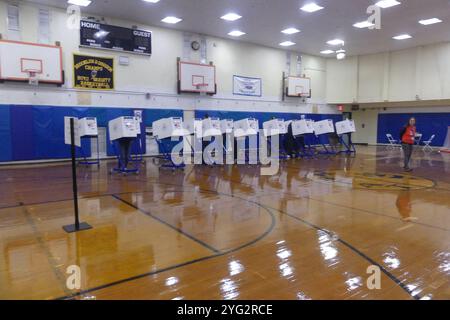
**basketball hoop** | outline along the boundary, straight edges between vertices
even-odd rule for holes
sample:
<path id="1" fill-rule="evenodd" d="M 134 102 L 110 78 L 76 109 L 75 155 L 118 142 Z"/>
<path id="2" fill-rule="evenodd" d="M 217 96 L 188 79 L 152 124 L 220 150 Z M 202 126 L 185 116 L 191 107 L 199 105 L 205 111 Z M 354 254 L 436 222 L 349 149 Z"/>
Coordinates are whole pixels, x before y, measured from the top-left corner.
<path id="1" fill-rule="evenodd" d="M 34 86 L 38 86 L 39 84 L 39 80 L 38 73 L 35 71 L 28 71 L 28 73 L 29 85 Z"/>
<path id="2" fill-rule="evenodd" d="M 200 83 L 202 84 L 196 84 L 195 86 L 198 91 L 200 94 L 202 96 L 206 95 L 207 91 L 208 84 L 204 83 Z"/>

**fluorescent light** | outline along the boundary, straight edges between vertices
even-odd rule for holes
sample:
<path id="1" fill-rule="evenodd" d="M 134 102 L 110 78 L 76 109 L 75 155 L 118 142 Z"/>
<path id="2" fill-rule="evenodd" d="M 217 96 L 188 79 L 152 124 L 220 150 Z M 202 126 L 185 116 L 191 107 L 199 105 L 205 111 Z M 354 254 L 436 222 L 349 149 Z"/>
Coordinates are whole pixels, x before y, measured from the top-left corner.
<path id="1" fill-rule="evenodd" d="M 393 39 L 398 40 L 404 40 L 412 38 L 412 36 L 408 34 L 401 34 L 403 35 L 394 36 Z"/>
<path id="2" fill-rule="evenodd" d="M 336 53 L 332 50 L 324 50 L 319 53 L 327 55 L 331 54 Z"/>
<path id="3" fill-rule="evenodd" d="M 157 3 L 161 0 L 143 0 L 144 2 L 153 3 Z"/>
<path id="4" fill-rule="evenodd" d="M 346 58 L 346 56 L 345 52 L 341 52 L 339 53 L 338 53 L 336 57 L 337 59 L 338 60 L 342 60 Z"/>
<path id="5" fill-rule="evenodd" d="M 68 3 L 73 5 L 77 5 L 80 6 L 85 7 L 89 6 L 92 2 L 91 0 L 68 0 Z"/>
<path id="6" fill-rule="evenodd" d="M 238 30 L 235 30 L 230 32 L 229 31 L 228 35 L 236 37 L 239 37 L 246 34 L 247 33 Z"/>
<path id="7" fill-rule="evenodd" d="M 378 7 L 385 8 L 393 7 L 394 6 L 402 4 L 399 1 L 395 0 L 380 0 L 382 1 L 378 1 L 376 4 Z"/>
<path id="8" fill-rule="evenodd" d="M 433 24 L 440 23 L 443 21 L 437 18 L 432 18 L 430 19 L 420 20 L 419 23 L 423 25 L 429 25 Z"/>
<path id="9" fill-rule="evenodd" d="M 297 44 L 291 41 L 286 41 L 279 44 L 281 46 L 286 46 L 284 47 L 291 46 Z"/>
<path id="10" fill-rule="evenodd" d="M 327 44 L 335 46 L 339 45 L 343 45 L 346 43 L 343 40 L 339 39 L 333 39 L 335 40 L 331 40 L 327 42 Z"/>
<path id="11" fill-rule="evenodd" d="M 229 21 L 235 21 L 243 17 L 235 13 L 229 13 L 221 17 L 221 19 Z"/>
<path id="12" fill-rule="evenodd" d="M 368 21 L 364 21 L 356 23 L 353 26 L 357 28 L 361 28 L 360 29 L 364 28 L 368 28 L 372 26 L 374 26 L 374 24 Z"/>
<path id="13" fill-rule="evenodd" d="M 173 16 L 169 16 L 161 20 L 162 22 L 170 24 L 175 24 L 183 20 L 181 19 Z"/>
<path id="14" fill-rule="evenodd" d="M 311 13 L 314 12 L 318 11 L 323 9 L 324 8 L 320 6 L 315 3 L 309 3 L 300 8 L 303 11 Z"/>
<path id="15" fill-rule="evenodd" d="M 336 53 L 340 54 L 338 53 L 344 53 L 347 51 L 343 49 L 339 49 L 341 50 L 337 50 Z"/>
<path id="16" fill-rule="evenodd" d="M 295 28 L 288 28 L 282 31 L 281 32 L 285 34 L 290 34 L 288 35 L 298 33 L 301 31 Z"/>

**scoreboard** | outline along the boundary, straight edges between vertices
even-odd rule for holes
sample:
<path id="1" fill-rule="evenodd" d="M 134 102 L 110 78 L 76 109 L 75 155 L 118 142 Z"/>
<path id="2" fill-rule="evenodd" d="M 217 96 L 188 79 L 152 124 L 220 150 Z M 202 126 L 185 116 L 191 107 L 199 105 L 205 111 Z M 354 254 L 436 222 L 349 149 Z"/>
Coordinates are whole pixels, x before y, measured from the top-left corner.
<path id="1" fill-rule="evenodd" d="M 152 33 L 148 31 L 127 28 L 103 24 L 91 21 L 82 20 L 80 23 L 80 46 L 85 47 L 110 50 L 126 52 L 145 55 L 152 55 Z"/>

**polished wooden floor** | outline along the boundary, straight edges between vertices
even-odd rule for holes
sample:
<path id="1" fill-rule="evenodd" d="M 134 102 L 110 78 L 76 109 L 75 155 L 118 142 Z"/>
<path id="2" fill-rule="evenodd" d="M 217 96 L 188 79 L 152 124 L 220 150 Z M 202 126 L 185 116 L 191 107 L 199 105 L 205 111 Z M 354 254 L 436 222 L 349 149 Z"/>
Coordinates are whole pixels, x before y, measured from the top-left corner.
<path id="1" fill-rule="evenodd" d="M 0 299 L 314 299 L 450 299 L 450 155 L 416 151 L 413 174 L 404 174 L 400 168 L 401 152 L 372 147 L 360 147 L 356 158 L 339 157 L 283 161 L 278 176 L 260 176 L 260 168 L 256 166 L 235 166 L 221 167 L 189 166 L 183 171 L 173 172 L 161 169 L 149 158 L 139 176 L 111 176 L 107 173 L 114 163 L 103 163 L 101 169 L 79 167 L 80 208 L 82 220 L 91 224 L 94 229 L 74 234 L 66 234 L 61 227 L 73 223 L 71 172 L 69 164 L 0 167 Z M 82 267 L 81 290 L 68 290 L 66 268 L 72 264 Z M 369 290 L 366 284 L 368 277 L 367 268 L 373 264 L 381 268 L 381 290 Z"/>

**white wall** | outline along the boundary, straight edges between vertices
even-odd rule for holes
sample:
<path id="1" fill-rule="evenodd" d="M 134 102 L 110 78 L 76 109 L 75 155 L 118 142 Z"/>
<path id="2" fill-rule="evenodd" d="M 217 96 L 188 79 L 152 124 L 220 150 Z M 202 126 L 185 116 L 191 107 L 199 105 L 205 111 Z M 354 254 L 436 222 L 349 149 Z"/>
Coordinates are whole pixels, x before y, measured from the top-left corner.
<path id="1" fill-rule="evenodd" d="M 51 19 L 51 42 L 60 41 L 64 52 L 63 60 L 66 84 L 61 88 L 46 86 L 31 88 L 26 85 L 6 83 L 0 86 L 0 103 L 68 105 L 87 105 L 117 107 L 168 108 L 181 108 L 186 110 L 205 109 L 279 112 L 320 113 L 337 113 L 336 108 L 326 105 L 326 59 L 303 55 L 302 73 L 312 78 L 312 98 L 304 102 L 292 98 L 282 103 L 282 72 L 286 70 L 287 62 L 286 51 L 235 41 L 210 37 L 206 37 L 208 61 L 213 61 L 217 68 L 218 94 L 212 98 L 192 95 L 176 95 L 177 73 L 176 59 L 183 56 L 184 33 L 178 31 L 139 24 L 106 17 L 107 23 L 127 27 L 134 25 L 153 31 L 153 53 L 151 57 L 88 49 L 79 47 L 79 31 L 67 29 L 66 24 L 68 16 L 64 10 L 50 7 Z M 112 92 L 81 91 L 72 89 L 72 55 L 75 52 L 101 56 L 117 57 L 122 54 L 130 57 L 130 66 L 121 66 L 116 63 L 115 71 L 116 90 Z M 21 41 L 38 42 L 38 12 L 39 6 L 20 1 Z M 259 77 L 263 80 L 263 97 L 247 99 L 232 95 L 232 75 Z M 0 31 L 5 38 L 7 34 L 6 17 L 7 2 L 0 0 Z M 292 54 L 291 61 L 291 74 L 296 72 L 296 55 Z M 191 51 L 190 58 L 195 61 L 199 61 L 199 54 Z M 145 95 L 148 91 L 153 96 L 148 100 Z"/>
<path id="2" fill-rule="evenodd" d="M 410 101 L 445 100 L 450 99 L 450 42 L 418 47 L 410 49 L 348 58 L 344 60 L 328 59 L 327 64 L 327 77 L 326 84 L 327 90 L 326 99 L 327 103 L 386 103 Z"/>

